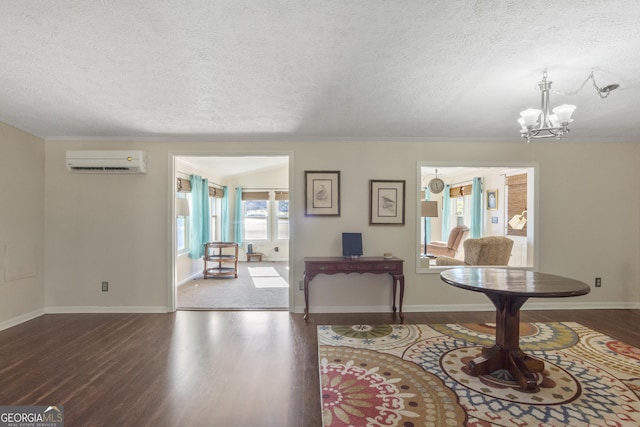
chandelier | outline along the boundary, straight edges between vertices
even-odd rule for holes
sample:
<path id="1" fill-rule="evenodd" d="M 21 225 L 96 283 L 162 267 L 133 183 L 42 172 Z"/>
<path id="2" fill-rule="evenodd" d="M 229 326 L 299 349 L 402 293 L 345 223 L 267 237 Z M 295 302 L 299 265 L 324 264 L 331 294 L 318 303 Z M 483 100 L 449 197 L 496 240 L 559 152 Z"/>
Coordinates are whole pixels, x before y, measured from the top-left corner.
<path id="1" fill-rule="evenodd" d="M 564 104 L 554 108 L 550 112 L 549 96 L 552 82 L 547 79 L 547 71 L 544 69 L 542 81 L 537 84 L 541 93 L 541 109 L 530 108 L 521 112 L 518 122 L 521 126 L 520 135 L 529 143 L 533 139 L 555 138 L 556 140 L 560 140 L 564 134 L 569 133 L 569 124 L 573 121 L 572 116 L 576 108 L 575 105 Z M 593 74 L 592 70 L 590 74 L 580 87 L 574 92 L 570 93 L 554 92 L 564 95 L 573 95 L 579 92 L 590 79 L 597 92 L 601 98 L 606 98 L 611 92 L 620 86 L 617 84 L 612 84 L 601 88 L 597 86 Z"/>

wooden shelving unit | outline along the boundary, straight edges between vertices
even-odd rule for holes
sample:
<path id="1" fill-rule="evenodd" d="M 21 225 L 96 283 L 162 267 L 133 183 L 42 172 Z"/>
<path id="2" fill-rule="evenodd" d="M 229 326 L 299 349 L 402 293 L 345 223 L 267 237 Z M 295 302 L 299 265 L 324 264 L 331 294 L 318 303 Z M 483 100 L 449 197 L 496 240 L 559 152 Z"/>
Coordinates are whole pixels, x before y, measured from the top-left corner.
<path id="1" fill-rule="evenodd" d="M 211 242 L 205 244 L 203 260 L 204 260 L 204 278 L 232 276 L 238 278 L 238 244 L 234 242 Z"/>

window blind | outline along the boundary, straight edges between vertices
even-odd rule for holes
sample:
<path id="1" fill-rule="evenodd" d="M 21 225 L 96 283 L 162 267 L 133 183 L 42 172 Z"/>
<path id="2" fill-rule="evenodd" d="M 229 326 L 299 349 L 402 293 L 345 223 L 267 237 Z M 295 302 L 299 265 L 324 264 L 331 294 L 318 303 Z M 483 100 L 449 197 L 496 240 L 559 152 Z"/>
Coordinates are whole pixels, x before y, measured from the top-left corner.
<path id="1" fill-rule="evenodd" d="M 507 218 L 510 219 L 516 215 L 520 215 L 527 210 L 527 174 L 520 174 L 506 177 L 507 193 L 508 201 Z M 507 235 L 520 236 L 527 236 L 527 226 L 526 223 L 522 230 L 515 230 L 509 224 L 507 228 Z"/>
<path id="2" fill-rule="evenodd" d="M 209 186 L 209 195 L 210 197 L 219 198 L 223 198 L 224 196 L 224 189 L 222 188 L 215 187 Z"/>
<path id="3" fill-rule="evenodd" d="M 243 191 L 242 194 L 242 200 L 269 200 L 269 192 L 267 191 Z"/>
<path id="4" fill-rule="evenodd" d="M 177 178 L 177 191 L 180 192 L 191 192 L 191 184 L 189 179 L 181 178 Z"/>
<path id="5" fill-rule="evenodd" d="M 191 192 L 191 184 L 189 179 L 185 178 L 177 178 L 177 192 L 187 193 Z M 209 197 L 222 198 L 224 195 L 224 189 L 216 187 L 209 186 L 208 191 L 209 189 Z"/>
<path id="6" fill-rule="evenodd" d="M 289 200 L 289 195 L 288 191 L 276 191 L 275 194 L 275 200 Z"/>
<path id="7" fill-rule="evenodd" d="M 461 197 L 466 196 L 470 196 L 472 193 L 472 184 L 467 184 L 469 185 L 464 185 L 453 187 L 450 188 L 450 197 L 453 198 Z"/>

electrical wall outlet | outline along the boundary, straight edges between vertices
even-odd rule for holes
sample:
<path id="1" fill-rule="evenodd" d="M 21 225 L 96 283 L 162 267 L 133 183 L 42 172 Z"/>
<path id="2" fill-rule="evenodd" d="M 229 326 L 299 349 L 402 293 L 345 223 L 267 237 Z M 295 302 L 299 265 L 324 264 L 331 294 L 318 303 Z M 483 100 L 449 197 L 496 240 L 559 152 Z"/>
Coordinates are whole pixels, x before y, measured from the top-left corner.
<path id="1" fill-rule="evenodd" d="M 299 290 L 304 290 L 304 284 L 303 280 L 300 280 L 299 283 Z"/>
<path id="2" fill-rule="evenodd" d="M 602 286 L 602 282 L 600 277 L 596 277 L 595 280 L 595 287 L 600 287 Z"/>
<path id="3" fill-rule="evenodd" d="M 101 285 L 102 287 L 102 292 L 108 292 L 109 288 L 109 282 L 107 281 L 102 281 Z"/>

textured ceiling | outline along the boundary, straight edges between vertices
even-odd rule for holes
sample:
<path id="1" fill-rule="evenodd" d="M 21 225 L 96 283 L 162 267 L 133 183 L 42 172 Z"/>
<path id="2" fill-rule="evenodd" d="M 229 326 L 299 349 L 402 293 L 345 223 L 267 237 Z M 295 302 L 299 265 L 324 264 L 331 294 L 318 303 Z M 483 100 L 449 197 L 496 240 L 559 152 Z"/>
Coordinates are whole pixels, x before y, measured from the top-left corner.
<path id="1" fill-rule="evenodd" d="M 520 141 L 516 119 L 523 108 L 540 106 L 536 85 L 546 67 L 555 90 L 569 93 L 579 88 L 593 68 L 599 86 L 617 82 L 621 87 L 605 100 L 599 98 L 590 82 L 576 96 L 551 95 L 551 104 L 574 103 L 577 107 L 569 139 L 580 141 L 640 141 L 640 132 L 635 122 L 640 115 L 640 3 L 636 0 L 578 0 L 528 2 L 500 0 L 409 0 L 400 2 L 385 0 L 189 0 L 175 1 L 0 0 L 0 120 L 39 136 L 54 139 L 63 137 L 238 140 L 385 139 Z"/>

